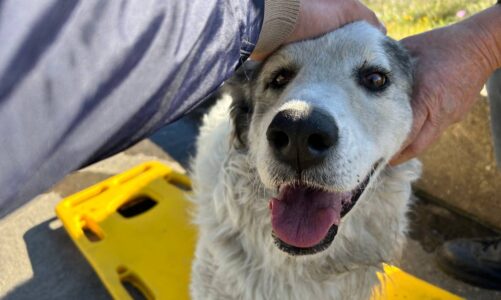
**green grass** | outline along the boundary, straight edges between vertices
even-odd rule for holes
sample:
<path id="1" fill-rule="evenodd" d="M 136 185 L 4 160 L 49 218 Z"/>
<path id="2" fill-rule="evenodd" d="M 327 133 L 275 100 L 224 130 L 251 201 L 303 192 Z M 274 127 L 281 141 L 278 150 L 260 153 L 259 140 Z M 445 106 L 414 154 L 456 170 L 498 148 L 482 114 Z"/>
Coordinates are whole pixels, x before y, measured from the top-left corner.
<path id="1" fill-rule="evenodd" d="M 378 16 L 385 24 L 388 30 L 388 34 L 396 39 L 400 39 L 407 36 L 460 21 L 462 18 L 457 16 L 458 11 L 466 11 L 465 18 L 473 14 L 494 4 L 496 0 L 440 0 L 436 1 L 426 0 L 367 0 L 363 2 L 375 11 Z"/>

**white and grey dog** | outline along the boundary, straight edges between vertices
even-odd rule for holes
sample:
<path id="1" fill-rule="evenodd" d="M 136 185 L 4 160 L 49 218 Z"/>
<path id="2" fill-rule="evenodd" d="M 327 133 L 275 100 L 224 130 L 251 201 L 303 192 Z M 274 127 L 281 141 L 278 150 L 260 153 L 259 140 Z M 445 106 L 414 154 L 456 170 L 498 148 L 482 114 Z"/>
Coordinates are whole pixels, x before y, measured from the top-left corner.
<path id="1" fill-rule="evenodd" d="M 199 228 L 199 238 L 192 273 L 191 294 L 196 299 L 367 299 L 378 281 L 376 275 L 383 262 L 392 262 L 398 257 L 404 243 L 407 224 L 406 216 L 411 190 L 410 183 L 419 176 L 420 162 L 412 161 L 397 167 L 390 167 L 386 164 L 399 149 L 411 129 L 412 117 L 410 99 L 412 80 L 412 65 L 409 55 L 400 45 L 366 23 L 358 21 L 319 38 L 288 45 L 259 65 L 248 65 L 223 88 L 221 99 L 205 118 L 198 141 L 198 152 L 193 162 L 194 200 L 197 206 L 195 221 Z"/>

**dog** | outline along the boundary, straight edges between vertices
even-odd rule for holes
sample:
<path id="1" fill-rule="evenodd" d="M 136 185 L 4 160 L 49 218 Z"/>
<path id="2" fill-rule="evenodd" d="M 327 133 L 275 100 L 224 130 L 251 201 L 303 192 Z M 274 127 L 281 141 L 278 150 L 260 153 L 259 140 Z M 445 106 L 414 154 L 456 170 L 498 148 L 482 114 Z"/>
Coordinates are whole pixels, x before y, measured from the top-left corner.
<path id="1" fill-rule="evenodd" d="M 378 284 L 377 272 L 381 271 L 383 263 L 396 261 L 403 247 L 408 222 L 406 216 L 410 202 L 411 184 L 420 175 L 420 164 L 416 159 L 392 168 L 388 163 L 401 147 L 410 131 L 412 120 L 410 101 L 413 81 L 413 61 L 403 47 L 367 23 L 355 22 L 315 39 L 303 41 L 285 46 L 262 63 L 248 63 L 222 87 L 219 100 L 204 118 L 197 143 L 197 152 L 192 165 L 195 204 L 194 221 L 199 228 L 199 237 L 192 269 L 191 294 L 193 299 L 367 299 Z"/>

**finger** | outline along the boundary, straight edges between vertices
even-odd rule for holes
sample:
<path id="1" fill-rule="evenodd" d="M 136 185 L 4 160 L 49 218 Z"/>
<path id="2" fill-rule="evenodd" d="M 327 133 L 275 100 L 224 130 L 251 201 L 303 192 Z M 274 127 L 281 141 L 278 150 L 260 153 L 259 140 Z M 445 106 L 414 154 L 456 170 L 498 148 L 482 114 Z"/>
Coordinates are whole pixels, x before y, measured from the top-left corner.
<path id="1" fill-rule="evenodd" d="M 418 95 L 413 97 L 411 103 L 413 115 L 413 121 L 412 125 L 411 130 L 406 139 L 402 145 L 400 149 L 393 157 L 390 161 L 390 164 L 396 164 L 399 162 L 399 158 L 409 145 L 413 144 L 416 139 L 421 133 L 425 124 L 429 118 L 429 113 L 426 107 L 423 103 L 423 98 Z"/>
<path id="2" fill-rule="evenodd" d="M 421 154 L 432 144 L 437 141 L 440 136 L 441 129 L 436 127 L 430 122 L 425 122 L 424 126 L 417 136 L 398 156 L 394 158 L 390 161 L 390 165 L 397 165 L 407 161 Z"/>
<path id="3" fill-rule="evenodd" d="M 400 150 L 402 150 L 412 143 L 414 140 L 420 133 L 429 117 L 429 113 L 426 107 L 423 102 L 422 98 L 418 95 L 412 98 L 411 104 L 413 115 L 413 121 L 410 133 L 408 135 L 405 141 L 402 145 Z"/>
<path id="4" fill-rule="evenodd" d="M 269 55 L 269 53 L 265 54 L 266 53 L 253 53 L 255 52 L 251 53 L 250 57 L 248 57 L 252 60 L 257 61 L 264 61 Z"/>
<path id="5" fill-rule="evenodd" d="M 419 47 L 422 46 L 422 40 L 421 34 L 417 34 L 419 35 L 410 36 L 405 38 L 399 41 L 402 43 L 402 44 L 409 52 L 413 57 L 419 56 Z"/>
<path id="6" fill-rule="evenodd" d="M 381 30 L 386 36 L 387 32 L 387 29 L 385 25 L 381 20 L 379 23 L 379 28 L 378 26 L 379 30 Z"/>
<path id="7" fill-rule="evenodd" d="M 387 31 L 387 30 L 384 24 L 382 23 L 374 12 L 365 6 L 363 6 L 364 13 L 363 14 L 365 20 L 377 28 L 386 35 Z"/>

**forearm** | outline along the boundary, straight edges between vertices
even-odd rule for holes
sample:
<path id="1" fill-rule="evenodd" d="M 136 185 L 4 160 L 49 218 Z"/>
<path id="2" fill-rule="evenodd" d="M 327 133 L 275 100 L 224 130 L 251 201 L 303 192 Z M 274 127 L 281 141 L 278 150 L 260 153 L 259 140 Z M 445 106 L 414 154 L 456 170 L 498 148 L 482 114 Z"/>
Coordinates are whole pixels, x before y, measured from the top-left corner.
<path id="1" fill-rule="evenodd" d="M 88 0 L 40 1 L 19 0 L 2 3 L 0 21 L 0 143 L 0 217 L 56 182 L 69 172 L 83 165 L 116 153 L 144 138 L 163 125 L 180 117 L 218 87 L 232 73 L 244 54 L 250 54 L 257 40 L 262 20 L 262 0 L 204 0 L 182 1 L 171 0 L 113 1 Z"/>

